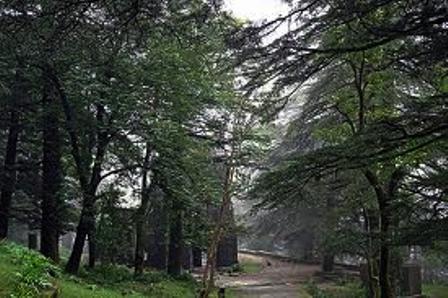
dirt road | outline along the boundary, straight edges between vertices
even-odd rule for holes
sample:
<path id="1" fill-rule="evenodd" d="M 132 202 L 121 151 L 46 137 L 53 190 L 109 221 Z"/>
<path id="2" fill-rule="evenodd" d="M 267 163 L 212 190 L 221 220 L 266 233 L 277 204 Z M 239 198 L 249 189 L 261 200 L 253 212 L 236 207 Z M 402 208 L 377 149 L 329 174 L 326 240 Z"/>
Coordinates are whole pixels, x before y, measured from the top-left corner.
<path id="1" fill-rule="evenodd" d="M 232 294 L 239 298 L 253 298 L 257 297 L 264 298 L 309 298 L 310 296 L 300 289 L 300 285 L 310 279 L 319 269 L 319 265 L 298 264 L 281 260 L 267 256 L 258 256 L 242 253 L 239 256 L 240 262 L 259 262 L 263 267 L 260 272 L 249 274 L 243 274 L 236 276 L 220 276 L 216 284 L 231 289 Z"/>

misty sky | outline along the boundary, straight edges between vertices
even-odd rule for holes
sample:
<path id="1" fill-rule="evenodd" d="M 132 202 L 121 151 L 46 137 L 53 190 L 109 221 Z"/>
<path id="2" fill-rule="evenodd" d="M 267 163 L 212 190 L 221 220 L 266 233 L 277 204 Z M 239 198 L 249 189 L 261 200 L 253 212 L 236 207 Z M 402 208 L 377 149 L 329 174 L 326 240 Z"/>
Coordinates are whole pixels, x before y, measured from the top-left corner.
<path id="1" fill-rule="evenodd" d="M 280 0 L 225 0 L 225 8 L 233 13 L 236 17 L 253 21 L 258 21 L 264 19 L 271 19 L 276 17 L 288 10 L 288 6 Z"/>

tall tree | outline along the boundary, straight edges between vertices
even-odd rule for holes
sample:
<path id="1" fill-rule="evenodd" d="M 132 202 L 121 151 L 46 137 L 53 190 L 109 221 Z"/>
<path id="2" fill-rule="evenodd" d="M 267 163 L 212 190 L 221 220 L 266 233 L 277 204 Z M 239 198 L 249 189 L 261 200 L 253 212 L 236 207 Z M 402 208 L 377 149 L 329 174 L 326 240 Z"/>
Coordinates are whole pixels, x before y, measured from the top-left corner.
<path id="1" fill-rule="evenodd" d="M 61 150 L 62 144 L 60 117 L 61 113 L 56 91 L 50 79 L 44 77 L 43 100 L 43 138 L 42 183 L 41 195 L 42 199 L 41 207 L 42 211 L 41 230 L 41 245 L 40 249 L 43 255 L 51 259 L 56 262 L 59 262 L 59 236 L 61 232 L 61 196 L 63 175 L 61 162 L 62 154 Z"/>
<path id="2" fill-rule="evenodd" d="M 446 92 L 439 88 L 436 77 L 442 72 L 446 77 L 446 55 L 441 53 L 439 45 L 446 42 L 446 6 L 440 1 L 423 2 L 409 0 L 397 1 L 356 1 L 348 3 L 344 1 L 292 1 L 289 13 L 258 26 L 249 26 L 239 34 L 246 42 L 242 44 L 240 58 L 248 79 L 247 90 L 252 91 L 269 82 L 273 87 L 270 95 L 274 100 L 267 103 L 268 111 L 279 111 L 307 81 L 331 89 L 327 96 L 331 100 L 316 106 L 314 116 L 329 119 L 328 115 L 335 115 L 345 125 L 326 129 L 334 133 L 326 141 L 333 145 L 298 158 L 296 166 L 307 176 L 320 176 L 336 170 L 358 168 L 375 194 L 378 220 L 371 221 L 373 230 L 380 234 L 379 247 L 380 260 L 379 265 L 380 297 L 391 297 L 395 295 L 389 280 L 389 253 L 392 206 L 405 173 L 416 164 L 408 159 L 403 163 L 403 156 L 409 157 L 413 152 L 431 150 L 434 144 L 441 145 L 441 135 L 446 134 L 446 110 L 443 103 L 446 98 Z M 287 32 L 268 42 L 261 42 L 263 37 L 271 34 L 278 26 L 289 23 Z M 284 168 L 275 174 L 280 177 L 290 176 L 288 182 L 298 176 Z M 425 101 L 428 105 L 423 114 L 419 101 Z M 364 148 L 370 142 L 375 142 L 376 148 Z M 276 190 L 264 188 L 271 196 Z M 398 75 L 400 79 L 394 82 L 391 78 Z M 345 67 L 344 72 L 331 72 Z M 351 80 L 344 80 L 342 76 L 349 75 Z M 417 88 L 420 92 L 405 92 Z M 330 94 L 336 90 L 343 91 L 338 94 Z M 288 191 L 291 197 L 297 191 Z M 284 183 L 278 177 L 276 183 Z M 306 165 L 300 162 L 307 159 Z M 419 121 L 419 125 L 411 119 Z M 276 193 L 277 197 L 285 197 Z"/>
<path id="3" fill-rule="evenodd" d="M 144 259 L 144 238 L 146 230 L 147 217 L 149 213 L 150 195 L 151 195 L 150 188 L 149 173 L 150 162 L 151 152 L 151 147 L 147 142 L 145 155 L 143 163 L 142 175 L 141 192 L 141 203 L 137 211 L 136 218 L 136 237 L 135 258 L 134 271 L 135 275 L 140 275 L 143 273 Z"/>
<path id="4" fill-rule="evenodd" d="M 4 164 L 2 172 L 0 195 L 0 239 L 6 238 L 8 234 L 8 227 L 11 203 L 15 189 L 17 172 L 16 168 L 17 152 L 17 148 L 19 139 L 20 127 L 20 106 L 25 103 L 26 87 L 24 84 L 23 65 L 19 65 L 15 71 L 14 86 L 13 84 L 11 97 L 7 105 L 8 109 L 9 117 L 6 151 L 4 157 Z"/>

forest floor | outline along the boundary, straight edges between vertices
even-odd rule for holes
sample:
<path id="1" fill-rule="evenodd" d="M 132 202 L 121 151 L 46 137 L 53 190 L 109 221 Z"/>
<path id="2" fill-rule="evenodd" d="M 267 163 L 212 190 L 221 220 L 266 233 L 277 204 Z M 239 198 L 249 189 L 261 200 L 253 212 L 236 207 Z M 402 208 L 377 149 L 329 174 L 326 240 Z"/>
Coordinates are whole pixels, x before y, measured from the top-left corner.
<path id="1" fill-rule="evenodd" d="M 330 285 L 333 283 L 319 277 L 320 265 L 298 263 L 268 256 L 262 256 L 244 253 L 239 253 L 239 259 L 243 269 L 247 266 L 246 264 L 259 264 L 260 268 L 259 272 L 245 272 L 238 274 L 221 274 L 217 282 L 217 286 L 226 288 L 226 297 L 245 298 L 259 297 L 264 298 L 308 298 L 312 297 L 308 289 L 310 284 L 316 282 L 322 285 Z M 256 267 L 251 265 L 247 267 Z"/>
<path id="2" fill-rule="evenodd" d="M 219 275 L 216 285 L 226 289 L 226 298 L 305 298 L 319 297 L 340 298 L 357 298 L 365 296 L 364 291 L 359 281 L 359 277 L 356 271 L 346 267 L 336 266 L 333 274 L 329 275 L 325 275 L 321 273 L 319 265 L 308 264 L 289 261 L 287 259 L 274 257 L 267 255 L 258 255 L 251 253 L 239 253 L 239 260 L 241 272 L 237 273 L 223 273 Z M 448 284 L 436 284 L 432 285 L 426 284 L 423 287 L 423 293 L 425 297 L 436 298 L 448 298 Z"/>

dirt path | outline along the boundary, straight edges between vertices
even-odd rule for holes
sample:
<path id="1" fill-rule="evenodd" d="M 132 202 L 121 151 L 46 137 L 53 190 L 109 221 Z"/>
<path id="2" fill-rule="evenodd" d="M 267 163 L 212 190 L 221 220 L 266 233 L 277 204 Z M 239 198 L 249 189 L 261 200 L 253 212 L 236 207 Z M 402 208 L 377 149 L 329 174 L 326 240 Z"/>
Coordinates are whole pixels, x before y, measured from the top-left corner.
<path id="1" fill-rule="evenodd" d="M 266 256 L 256 256 L 249 254 L 242 253 L 238 255 L 241 262 L 247 261 L 254 262 L 258 262 L 262 264 L 263 268 L 260 272 L 251 274 L 243 274 L 236 276 L 220 276 L 216 284 L 228 288 L 232 288 L 232 292 L 239 298 L 250 298 L 254 297 L 269 298 L 308 298 L 310 296 L 303 292 L 301 293 L 299 285 L 309 279 L 319 270 L 319 266 L 315 265 L 299 264 L 280 260 Z"/>

